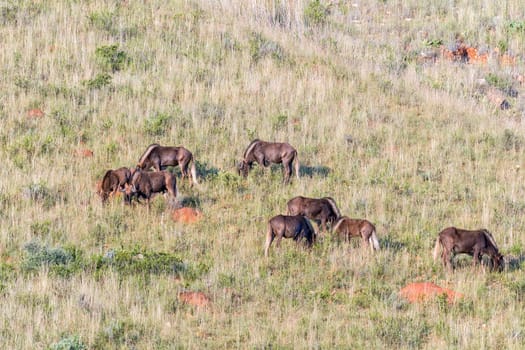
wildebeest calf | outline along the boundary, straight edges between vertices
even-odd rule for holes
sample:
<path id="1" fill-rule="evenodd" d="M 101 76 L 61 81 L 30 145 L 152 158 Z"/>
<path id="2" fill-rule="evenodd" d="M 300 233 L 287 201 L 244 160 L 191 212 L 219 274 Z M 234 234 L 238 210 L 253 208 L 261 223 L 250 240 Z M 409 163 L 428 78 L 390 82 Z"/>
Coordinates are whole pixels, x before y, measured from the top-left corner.
<path id="1" fill-rule="evenodd" d="M 370 242 L 373 244 L 371 246 L 372 250 L 379 250 L 379 242 L 376 234 L 376 230 L 374 225 L 367 220 L 363 219 L 352 219 L 346 216 L 342 216 L 336 223 L 333 230 L 339 237 L 349 241 L 351 237 L 362 237 L 363 242 L 363 246 L 370 246 Z"/>
<path id="2" fill-rule="evenodd" d="M 316 235 L 308 219 L 301 215 L 292 216 L 278 215 L 269 220 L 268 225 L 265 247 L 265 256 L 268 256 L 269 249 L 274 239 L 277 238 L 276 245 L 279 247 L 282 238 L 293 238 L 298 244 L 304 237 L 306 240 L 307 247 L 311 247 L 315 239 Z"/>
<path id="3" fill-rule="evenodd" d="M 136 197 L 138 201 L 141 198 L 145 198 L 149 208 L 150 204 L 150 200 L 155 193 L 164 193 L 167 191 L 174 201 L 177 195 L 176 179 L 175 175 L 167 171 L 163 171 L 147 172 L 137 168 L 133 173 L 130 180 L 125 186 L 125 191 L 128 202 L 131 202 L 132 198 Z"/>
<path id="4" fill-rule="evenodd" d="M 486 254 L 490 256 L 493 264 L 493 268 L 500 269 L 503 263 L 503 257 L 499 252 L 498 248 L 492 235 L 487 229 L 471 230 L 460 229 L 453 227 L 448 227 L 440 232 L 436 241 L 433 256 L 436 261 L 441 249 L 442 262 L 444 266 L 452 270 L 452 259 L 455 254 L 464 253 L 473 256 L 473 266 L 480 262 L 483 254 Z"/>
<path id="5" fill-rule="evenodd" d="M 113 196 L 117 194 L 119 190 L 124 189 L 125 185 L 129 180 L 131 176 L 131 172 L 127 167 L 122 167 L 115 170 L 108 170 L 105 174 L 101 182 L 97 184 L 97 193 L 101 198 L 102 202 L 106 202 L 109 196 Z"/>

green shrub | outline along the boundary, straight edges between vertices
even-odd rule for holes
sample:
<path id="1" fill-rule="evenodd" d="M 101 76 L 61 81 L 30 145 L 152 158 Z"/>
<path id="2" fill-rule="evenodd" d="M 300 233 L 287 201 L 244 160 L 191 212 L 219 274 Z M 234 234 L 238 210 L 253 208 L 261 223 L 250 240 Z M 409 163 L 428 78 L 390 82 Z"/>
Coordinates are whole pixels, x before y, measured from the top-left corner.
<path id="1" fill-rule="evenodd" d="M 134 323 L 130 321 L 124 321 L 116 320 L 111 322 L 98 333 L 93 346 L 94 349 L 104 349 L 111 348 L 111 345 L 117 346 L 117 348 L 126 348 L 133 349 L 135 346 L 143 336 L 144 332 L 143 326 Z"/>
<path id="2" fill-rule="evenodd" d="M 51 273 L 63 277 L 68 277 L 80 270 L 84 267 L 83 252 L 79 249 L 73 246 L 59 247 L 49 247 L 41 243 L 37 240 L 33 240 L 24 246 L 24 254 L 21 266 L 23 271 L 28 272 L 33 272 L 45 266 L 49 268 Z"/>
<path id="3" fill-rule="evenodd" d="M 186 273 L 188 269 L 179 256 L 169 253 L 149 251 L 136 247 L 131 250 L 120 249 L 110 250 L 103 255 L 94 255 L 92 258 L 92 268 L 98 271 L 107 269 L 111 269 L 123 275 L 140 274 L 177 274 Z"/>
<path id="4" fill-rule="evenodd" d="M 317 26 L 326 24 L 328 17 L 329 13 L 329 9 L 327 5 L 323 4 L 320 0 L 314 0 L 309 2 L 304 11 L 304 18 L 306 26 Z"/>
<path id="5" fill-rule="evenodd" d="M 26 198 L 43 205 L 45 208 L 49 208 L 55 205 L 58 200 L 60 199 L 60 195 L 54 191 L 49 188 L 45 182 L 39 182 L 37 183 L 33 183 L 23 189 L 23 196 Z"/>
<path id="6" fill-rule="evenodd" d="M 285 60 L 286 56 L 284 49 L 277 43 L 269 40 L 265 38 L 259 33 L 252 33 L 252 37 L 249 42 L 250 46 L 250 54 L 253 62 L 257 62 L 261 59 L 268 56 L 275 60 L 279 62 L 283 62 Z"/>
<path id="7" fill-rule="evenodd" d="M 148 135 L 155 136 L 160 136 L 165 134 L 175 118 L 171 115 L 163 113 L 158 113 L 146 120 L 144 124 L 144 130 Z"/>
<path id="8" fill-rule="evenodd" d="M 56 343 L 52 344 L 49 348 L 51 350 L 86 350 L 88 347 L 81 341 L 77 335 L 73 335 L 75 336 L 68 336 L 63 338 L 59 341 Z"/>
<path id="9" fill-rule="evenodd" d="M 112 80 L 112 76 L 110 74 L 106 73 L 98 73 L 95 78 L 83 81 L 83 85 L 89 88 L 90 89 L 100 89 L 106 86 L 111 85 Z"/>
<path id="10" fill-rule="evenodd" d="M 96 48 L 95 53 L 96 59 L 101 68 L 105 70 L 111 70 L 113 73 L 122 69 L 129 61 L 127 54 L 123 51 L 119 49 L 119 44 L 112 44 L 114 45 L 101 46 Z"/>
<path id="11" fill-rule="evenodd" d="M 95 12 L 90 13 L 87 17 L 90 24 L 94 27 L 100 30 L 104 30 L 109 32 L 113 31 L 112 30 L 115 14 L 106 10 Z"/>

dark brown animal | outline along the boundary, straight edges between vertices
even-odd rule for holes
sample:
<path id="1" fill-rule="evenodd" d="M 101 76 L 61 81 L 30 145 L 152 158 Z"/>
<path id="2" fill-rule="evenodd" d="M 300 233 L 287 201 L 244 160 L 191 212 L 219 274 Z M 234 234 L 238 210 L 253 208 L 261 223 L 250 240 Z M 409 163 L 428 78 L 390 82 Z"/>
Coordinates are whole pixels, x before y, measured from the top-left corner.
<path id="1" fill-rule="evenodd" d="M 260 166 L 267 167 L 272 163 L 282 163 L 283 167 L 284 175 L 283 183 L 289 183 L 292 172 L 292 165 L 294 165 L 297 178 L 299 178 L 299 163 L 296 149 L 287 143 L 267 142 L 255 139 L 250 144 L 245 151 L 242 159 L 238 165 L 238 174 L 247 177 L 250 170 L 254 163 L 258 163 Z"/>
<path id="2" fill-rule="evenodd" d="M 293 238 L 298 243 L 304 238 L 308 247 L 312 246 L 315 240 L 316 234 L 308 219 L 301 215 L 293 216 L 277 215 L 269 220 L 268 225 L 265 247 L 265 256 L 268 256 L 269 249 L 274 239 L 277 238 L 276 244 L 279 248 L 282 238 Z"/>
<path id="3" fill-rule="evenodd" d="M 301 196 L 297 196 L 287 202 L 288 211 L 288 215 L 303 215 L 316 222 L 320 230 L 326 231 L 328 222 L 332 226 L 335 221 L 341 216 L 340 212 L 333 198 L 329 197 L 318 198 L 310 198 Z"/>
<path id="4" fill-rule="evenodd" d="M 115 196 L 118 192 L 118 191 L 123 189 L 125 185 L 129 180 L 131 176 L 131 172 L 127 167 L 122 167 L 115 170 L 108 170 L 101 181 L 97 186 L 97 193 L 100 197 L 103 203 L 107 201 L 110 196 Z"/>
<path id="5" fill-rule="evenodd" d="M 159 144 L 150 144 L 146 150 L 140 158 L 137 167 L 143 170 L 147 170 L 153 168 L 157 171 L 165 169 L 169 166 L 175 166 L 179 165 L 182 173 L 182 178 L 187 177 L 191 184 L 189 185 L 198 184 L 195 162 L 192 154 L 190 151 L 183 147 L 160 146 Z"/>
<path id="6" fill-rule="evenodd" d="M 363 219 L 352 219 L 346 216 L 341 216 L 337 221 L 334 226 L 333 231 L 341 238 L 347 241 L 354 237 L 362 237 L 363 242 L 363 246 L 370 246 L 372 250 L 379 250 L 380 248 L 378 238 L 377 238 L 375 226 L 367 220 Z"/>
<path id="7" fill-rule="evenodd" d="M 149 209 L 151 197 L 155 194 L 168 192 L 172 200 L 176 200 L 177 194 L 176 179 L 175 175 L 167 171 L 150 172 L 142 171 L 141 169 L 137 168 L 133 173 L 128 183 L 126 183 L 124 191 L 128 202 L 131 202 L 132 198 L 137 198 L 138 202 L 141 198 L 145 198 Z"/>
<path id="8" fill-rule="evenodd" d="M 453 268 L 452 260 L 455 254 L 464 253 L 473 256 L 473 267 L 481 262 L 482 254 L 490 255 L 494 269 L 500 269 L 503 265 L 503 257 L 499 252 L 498 248 L 492 235 L 487 229 L 471 230 L 460 229 L 453 227 L 448 227 L 440 232 L 436 241 L 433 255 L 435 261 L 441 252 L 442 264 L 452 270 Z"/>

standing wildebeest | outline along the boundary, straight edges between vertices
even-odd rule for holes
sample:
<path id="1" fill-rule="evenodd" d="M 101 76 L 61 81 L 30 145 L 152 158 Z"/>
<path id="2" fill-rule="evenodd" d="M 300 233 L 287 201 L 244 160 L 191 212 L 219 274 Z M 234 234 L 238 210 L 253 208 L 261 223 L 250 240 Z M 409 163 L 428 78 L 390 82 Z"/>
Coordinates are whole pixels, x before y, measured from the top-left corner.
<path id="1" fill-rule="evenodd" d="M 333 231 L 337 233 L 339 237 L 349 241 L 352 236 L 358 236 L 362 237 L 364 245 L 370 245 L 372 250 L 378 250 L 380 249 L 375 227 L 372 223 L 367 220 L 363 219 L 352 219 L 346 216 L 341 216 L 337 221 L 334 226 Z"/>
<path id="2" fill-rule="evenodd" d="M 276 244 L 279 248 L 282 237 L 293 238 L 298 244 L 302 238 L 306 239 L 307 246 L 311 247 L 315 239 L 316 234 L 308 219 L 301 215 L 292 216 L 278 215 L 269 220 L 268 225 L 265 247 L 265 256 L 268 256 L 269 249 L 274 239 L 277 238 Z"/>
<path id="3" fill-rule="evenodd" d="M 255 162 L 264 167 L 268 167 L 272 163 L 280 164 L 282 162 L 284 174 L 284 183 L 288 183 L 292 174 L 292 162 L 294 165 L 297 178 L 299 178 L 299 163 L 296 149 L 287 143 L 267 142 L 255 139 L 250 144 L 245 151 L 242 159 L 238 165 L 238 171 L 240 175 L 247 177 L 250 170 L 254 162 Z"/>
<path id="4" fill-rule="evenodd" d="M 147 170 L 153 167 L 157 171 L 163 170 L 168 166 L 175 166 L 179 165 L 181 169 L 182 177 L 187 177 L 191 184 L 192 179 L 194 184 L 198 184 L 195 163 L 192 153 L 190 151 L 183 147 L 160 146 L 159 144 L 150 144 L 146 150 L 140 158 L 137 167 L 143 170 Z M 190 170 L 188 168 L 191 162 L 191 166 Z M 190 177 L 190 173 L 191 171 L 191 179 Z"/>
<path id="5" fill-rule="evenodd" d="M 168 192 L 174 201 L 177 196 L 176 178 L 175 175 L 167 171 L 149 172 L 143 171 L 138 167 L 133 173 L 128 183 L 126 183 L 124 191 L 128 202 L 131 202 L 133 197 L 137 197 L 137 201 L 141 198 L 145 198 L 149 209 L 150 204 L 150 200 L 155 193 L 163 193 Z"/>
<path id="6" fill-rule="evenodd" d="M 127 167 L 122 167 L 115 170 L 108 170 L 105 174 L 101 182 L 97 184 L 97 194 L 102 198 L 102 202 L 106 202 L 109 196 L 113 196 L 117 194 L 119 190 L 123 189 L 125 185 L 129 180 L 131 176 L 131 172 Z"/>
<path id="7" fill-rule="evenodd" d="M 455 254 L 464 253 L 473 256 L 473 266 L 480 262 L 483 254 L 486 254 L 490 256 L 493 264 L 493 268 L 498 269 L 502 266 L 503 261 L 503 257 L 499 252 L 498 248 L 492 235 L 487 229 L 471 230 L 458 229 L 454 227 L 448 227 L 440 232 L 436 241 L 433 256 L 436 261 L 441 249 L 441 254 L 443 265 L 451 270 L 453 266 L 452 261 Z"/>
<path id="8" fill-rule="evenodd" d="M 288 215 L 303 215 L 310 219 L 315 221 L 319 227 L 320 230 L 326 231 L 326 224 L 329 223 L 333 228 L 333 223 L 341 216 L 340 212 L 333 198 L 329 197 L 324 197 L 319 199 L 300 196 L 296 196 L 287 202 L 288 211 Z"/>

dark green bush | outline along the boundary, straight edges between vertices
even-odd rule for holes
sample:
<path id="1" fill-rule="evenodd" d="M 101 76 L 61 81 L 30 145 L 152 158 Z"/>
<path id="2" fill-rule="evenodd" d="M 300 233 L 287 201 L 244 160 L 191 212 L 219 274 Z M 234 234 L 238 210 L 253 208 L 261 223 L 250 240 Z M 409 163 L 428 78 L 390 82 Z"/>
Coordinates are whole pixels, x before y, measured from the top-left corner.
<path id="1" fill-rule="evenodd" d="M 89 88 L 90 89 L 100 89 L 111 84 L 112 80 L 112 76 L 110 74 L 106 73 L 98 73 L 95 78 L 83 81 L 83 85 Z"/>
<path id="2" fill-rule="evenodd" d="M 52 344 L 49 348 L 49 350 L 86 350 L 87 346 L 81 341 L 77 335 L 73 335 L 75 336 L 70 336 L 64 337 L 59 341 L 56 343 Z"/>
<path id="3" fill-rule="evenodd" d="M 304 11 L 304 18 L 306 26 L 317 26 L 326 24 L 328 17 L 329 13 L 329 9 L 327 5 L 323 4 L 320 0 L 314 0 L 309 2 Z"/>
<path id="4" fill-rule="evenodd" d="M 101 67 L 102 69 L 109 70 L 113 72 L 119 71 L 130 61 L 127 55 L 124 51 L 120 50 L 118 44 L 112 44 L 114 45 L 101 46 L 96 48 L 95 54 L 97 62 Z"/>

